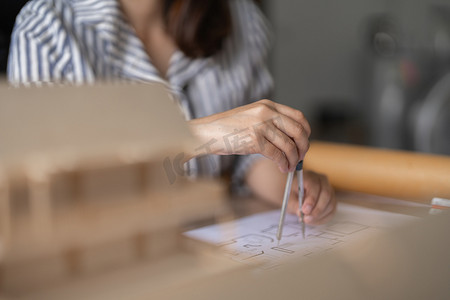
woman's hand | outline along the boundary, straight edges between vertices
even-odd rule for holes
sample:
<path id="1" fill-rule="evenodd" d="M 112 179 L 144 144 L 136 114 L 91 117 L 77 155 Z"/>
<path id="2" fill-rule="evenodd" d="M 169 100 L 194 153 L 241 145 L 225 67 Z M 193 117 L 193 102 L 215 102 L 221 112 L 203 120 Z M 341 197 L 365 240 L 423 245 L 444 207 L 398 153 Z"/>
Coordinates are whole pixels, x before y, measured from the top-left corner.
<path id="1" fill-rule="evenodd" d="M 222 155 L 237 154 L 248 154 L 259 153 L 274 161 L 282 172 L 294 171 L 298 162 L 303 159 L 309 147 L 310 126 L 303 114 L 299 111 L 284 105 L 275 103 L 269 100 L 260 100 L 260 101 L 206 117 L 189 121 L 190 128 L 194 134 L 203 144 L 192 150 L 187 159 L 206 154 L 218 154 Z"/>
<path id="2" fill-rule="evenodd" d="M 306 224 L 315 225 L 322 224 L 330 220 L 334 214 L 336 210 L 337 203 L 334 195 L 334 191 L 325 175 L 304 170 L 304 196 L 302 208 L 304 215 L 304 220 Z M 286 184 L 286 175 L 279 172 L 275 164 L 267 159 L 259 159 L 249 170 L 246 177 L 246 182 L 254 194 L 259 198 L 280 206 L 282 202 L 285 184 Z M 298 197 L 298 187 L 297 180 L 294 179 L 288 205 L 288 212 L 295 213 L 300 216 Z"/>
<path id="3" fill-rule="evenodd" d="M 304 214 L 304 221 L 306 224 L 315 225 L 326 223 L 332 218 L 336 210 L 336 202 L 334 194 L 334 191 L 325 175 L 316 173 L 311 171 L 304 171 L 304 195 L 303 204 L 301 209 Z M 291 212 L 295 212 L 300 217 L 300 211 L 298 203 L 298 185 L 296 180 L 293 189 L 291 192 L 290 204 L 289 208 Z"/>

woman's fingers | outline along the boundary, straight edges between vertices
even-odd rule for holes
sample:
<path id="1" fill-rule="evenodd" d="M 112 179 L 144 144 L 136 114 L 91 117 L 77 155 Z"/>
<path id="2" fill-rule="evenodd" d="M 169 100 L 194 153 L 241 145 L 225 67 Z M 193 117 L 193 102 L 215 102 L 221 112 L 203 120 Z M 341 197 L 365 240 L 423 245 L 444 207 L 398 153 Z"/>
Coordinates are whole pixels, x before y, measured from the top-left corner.
<path id="1" fill-rule="evenodd" d="M 289 166 L 289 162 L 286 156 L 279 148 L 279 147 L 275 146 L 271 141 L 266 140 L 262 143 L 264 143 L 264 150 L 262 150 L 262 154 L 276 163 L 281 172 L 285 172 L 288 170 Z"/>
<path id="2" fill-rule="evenodd" d="M 305 195 L 303 200 L 302 211 L 304 214 L 304 221 L 309 225 L 319 225 L 328 222 L 333 216 L 336 210 L 336 202 L 334 194 L 334 191 L 325 175 L 320 174 L 310 171 L 304 171 L 304 177 Z M 292 184 L 290 196 L 288 204 L 288 211 L 291 213 L 296 213 L 300 218 L 300 210 L 299 205 L 297 180 L 294 180 Z M 280 203 L 282 199 L 281 188 L 279 190 L 278 200 Z M 284 176 L 282 181 L 277 181 L 284 186 L 286 178 Z"/>
<path id="3" fill-rule="evenodd" d="M 303 204 L 301 209 L 305 215 L 310 215 L 313 210 L 315 207 L 320 194 L 321 184 L 319 177 L 315 174 L 310 176 L 305 176 L 304 178 L 305 196 L 304 194 Z M 306 174 L 304 175 L 308 175 L 310 174 Z"/>
<path id="4" fill-rule="evenodd" d="M 308 178 L 305 182 L 305 198 L 302 210 L 305 216 L 304 221 L 308 224 L 315 225 L 324 223 L 328 218 L 334 214 L 336 207 L 336 203 L 333 190 L 326 176 L 308 171 Z"/>
<path id="5" fill-rule="evenodd" d="M 291 167 L 295 167 L 299 160 L 299 155 L 297 146 L 293 139 L 289 137 L 286 133 L 278 129 L 273 123 L 266 125 L 272 127 L 265 132 L 261 133 L 260 139 L 262 138 L 266 141 L 260 145 L 261 149 L 260 148 L 261 153 L 270 159 L 274 150 L 269 147 L 267 149 L 266 144 L 270 144 L 277 148 L 276 157 L 278 156 L 278 152 L 282 153 L 285 159 L 289 163 L 286 165 L 279 165 L 280 170 L 283 172 L 287 172 L 293 168 Z"/>
<path id="6" fill-rule="evenodd" d="M 294 142 L 298 157 L 295 160 L 294 165 L 290 165 L 290 171 L 293 171 L 299 160 L 303 160 L 304 157 L 309 148 L 309 133 L 302 124 L 298 123 L 290 118 L 285 116 L 280 116 L 280 118 L 273 120 L 273 124 L 281 131 L 290 139 Z"/>
<path id="7" fill-rule="evenodd" d="M 298 123 L 302 125 L 302 126 L 306 131 L 308 135 L 308 137 L 311 133 L 311 129 L 309 124 L 304 115 L 301 111 L 297 110 L 285 105 L 281 104 L 265 99 L 263 100 L 257 101 L 265 104 L 281 114 L 286 116 L 290 118 Z"/>
<path id="8" fill-rule="evenodd" d="M 269 141 L 281 150 L 287 156 L 289 163 L 289 170 L 293 171 L 298 162 L 304 157 L 309 147 L 309 143 L 310 127 L 308 123 L 301 112 L 283 105 L 279 105 L 269 100 L 261 100 L 256 103 L 257 107 L 257 112 L 265 121 L 263 122 L 264 126 L 257 127 L 256 134 Z"/>

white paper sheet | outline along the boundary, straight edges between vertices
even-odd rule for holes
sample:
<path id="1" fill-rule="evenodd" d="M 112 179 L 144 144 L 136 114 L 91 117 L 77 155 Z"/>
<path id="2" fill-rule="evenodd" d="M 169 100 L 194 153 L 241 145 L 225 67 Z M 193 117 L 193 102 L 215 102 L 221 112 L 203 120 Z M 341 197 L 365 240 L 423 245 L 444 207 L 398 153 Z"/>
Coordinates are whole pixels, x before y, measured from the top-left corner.
<path id="1" fill-rule="evenodd" d="M 339 204 L 336 215 L 328 224 L 317 226 L 306 226 L 306 238 L 302 239 L 301 227 L 296 215 L 286 215 L 282 238 L 279 244 L 276 238 L 276 234 L 280 213 L 279 209 L 254 215 L 230 222 L 205 227 L 186 232 L 186 236 L 219 246 L 225 255 L 236 261 L 251 264 L 257 264 L 264 269 L 277 267 L 290 257 L 308 258 L 326 251 L 330 251 L 349 244 L 350 241 L 362 238 L 386 228 L 406 223 L 418 219 L 414 217 L 370 209 L 347 204 Z"/>

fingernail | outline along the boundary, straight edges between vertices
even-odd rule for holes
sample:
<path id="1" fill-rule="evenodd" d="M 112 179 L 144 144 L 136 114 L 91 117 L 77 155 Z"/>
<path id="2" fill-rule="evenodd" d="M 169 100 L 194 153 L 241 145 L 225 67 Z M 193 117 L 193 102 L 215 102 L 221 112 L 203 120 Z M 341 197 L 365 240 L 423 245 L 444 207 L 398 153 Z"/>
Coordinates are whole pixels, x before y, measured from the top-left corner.
<path id="1" fill-rule="evenodd" d="M 304 222 L 308 223 L 312 221 L 313 219 L 313 217 L 311 216 L 305 216 L 304 218 Z"/>
<path id="2" fill-rule="evenodd" d="M 306 214 L 310 214 L 312 210 L 312 206 L 308 204 L 309 205 L 307 205 L 303 208 L 303 212 Z"/>

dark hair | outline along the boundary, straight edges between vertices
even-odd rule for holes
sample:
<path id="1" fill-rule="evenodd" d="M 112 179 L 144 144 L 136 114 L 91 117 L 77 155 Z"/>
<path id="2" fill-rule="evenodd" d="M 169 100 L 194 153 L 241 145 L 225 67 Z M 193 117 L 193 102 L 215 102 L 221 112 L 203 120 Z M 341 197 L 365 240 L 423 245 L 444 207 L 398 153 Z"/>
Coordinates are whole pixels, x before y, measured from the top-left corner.
<path id="1" fill-rule="evenodd" d="M 207 57 L 213 55 L 221 50 L 225 39 L 230 35 L 232 28 L 232 24 L 228 0 L 164 0 L 164 5 L 163 9 L 165 25 L 169 35 L 173 37 L 178 48 L 186 55 L 192 58 Z"/>

